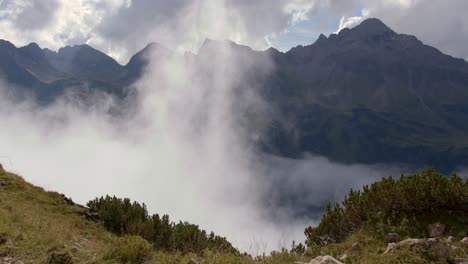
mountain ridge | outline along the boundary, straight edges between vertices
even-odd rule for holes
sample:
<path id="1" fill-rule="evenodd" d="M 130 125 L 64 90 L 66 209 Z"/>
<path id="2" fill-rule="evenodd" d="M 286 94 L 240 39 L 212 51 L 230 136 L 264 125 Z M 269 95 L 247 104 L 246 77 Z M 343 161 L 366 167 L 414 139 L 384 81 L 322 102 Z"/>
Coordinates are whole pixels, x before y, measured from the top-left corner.
<path id="1" fill-rule="evenodd" d="M 256 91 L 271 107 L 274 114 L 267 116 L 260 112 L 255 114 L 263 119 L 262 123 L 248 122 L 252 130 L 267 131 L 253 143 L 268 153 L 291 158 L 300 158 L 306 153 L 322 155 L 340 163 L 403 163 L 422 167 L 433 165 L 446 174 L 460 166 L 468 166 L 468 62 L 445 54 L 410 35 L 398 34 L 377 19 L 368 19 L 352 29 L 346 28 L 336 34 L 322 35 L 311 45 L 295 47 L 284 53 L 272 48 L 262 51 L 257 51 L 230 41 L 205 40 L 197 54 L 184 54 L 192 62 L 210 61 L 216 57 L 220 47 L 228 49 L 230 53 L 228 60 L 236 58 L 236 63 L 225 62 L 227 67 L 236 67 L 237 60 L 248 72 L 247 82 L 255 84 Z M 40 52 L 39 46 L 34 43 L 18 48 L 6 41 L 0 41 L 0 70 L 7 81 L 27 91 L 38 93 L 40 98 L 47 104 L 68 90 L 77 91 L 98 91 L 124 98 L 128 96 L 132 83 L 142 76 L 149 61 L 145 58 L 150 54 L 159 53 L 164 56 L 174 52 L 158 44 L 149 44 L 133 56 L 126 65 L 121 65 L 109 56 L 87 45 L 68 46 L 55 52 L 45 49 Z M 265 61 L 271 61 L 272 69 L 263 67 Z"/>

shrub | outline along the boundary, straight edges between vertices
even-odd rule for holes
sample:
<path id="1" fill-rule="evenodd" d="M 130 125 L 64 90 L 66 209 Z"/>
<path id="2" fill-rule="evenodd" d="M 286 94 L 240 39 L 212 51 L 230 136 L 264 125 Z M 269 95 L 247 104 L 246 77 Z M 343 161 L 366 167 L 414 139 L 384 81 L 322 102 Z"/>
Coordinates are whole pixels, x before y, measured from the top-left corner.
<path id="1" fill-rule="evenodd" d="M 109 255 L 110 258 L 118 260 L 124 263 L 142 263 L 147 260 L 151 258 L 152 251 L 152 247 L 150 243 L 144 239 L 138 236 L 123 236 L 118 239 L 114 246 Z"/>
<path id="2" fill-rule="evenodd" d="M 468 180 L 464 180 L 456 175 L 446 177 L 432 169 L 427 169 L 420 173 L 409 175 L 402 175 L 397 181 L 391 177 L 386 177 L 370 186 L 364 186 L 362 191 L 351 190 L 348 195 L 341 204 L 337 204 L 332 208 L 331 204 L 327 205 L 325 213 L 317 227 L 308 227 L 305 231 L 307 239 L 306 243 L 311 247 L 322 246 L 332 243 L 341 242 L 357 229 L 363 226 L 367 226 L 382 235 L 390 231 L 397 231 L 408 234 L 420 232 L 421 228 L 418 224 L 422 217 L 431 218 L 436 218 L 444 212 L 458 212 L 466 217 L 468 213 Z"/>
<path id="3" fill-rule="evenodd" d="M 221 252 L 239 253 L 224 237 L 217 236 L 212 232 L 208 235 L 205 230 L 200 230 L 198 226 L 185 222 L 174 223 L 170 220 L 168 215 L 159 216 L 157 213 L 149 217 L 145 204 L 140 205 L 138 202 L 131 202 L 129 198 L 123 199 L 107 196 L 92 200 L 87 204 L 92 212 L 98 213 L 99 218 L 107 229 L 119 235 L 135 235 L 140 236 L 149 241 L 153 244 L 154 248 L 167 251 L 179 251 L 183 253 L 190 253 L 188 252 L 201 253 L 206 249 Z"/>

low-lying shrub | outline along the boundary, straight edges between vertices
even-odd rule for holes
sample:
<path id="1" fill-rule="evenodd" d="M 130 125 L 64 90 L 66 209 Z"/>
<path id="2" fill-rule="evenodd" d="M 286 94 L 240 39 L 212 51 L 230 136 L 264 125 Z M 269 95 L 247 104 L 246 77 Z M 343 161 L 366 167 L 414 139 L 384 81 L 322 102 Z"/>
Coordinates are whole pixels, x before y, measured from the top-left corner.
<path id="1" fill-rule="evenodd" d="M 456 175 L 446 177 L 432 169 L 427 169 L 420 173 L 409 175 L 403 175 L 397 179 L 387 177 L 369 186 L 364 186 L 362 191 L 358 190 L 352 190 L 341 204 L 337 204 L 333 207 L 329 203 L 318 227 L 308 227 L 305 231 L 307 239 L 306 243 L 309 247 L 322 246 L 332 243 L 342 242 L 353 232 L 359 228 L 365 226 L 383 236 L 388 231 L 400 231 L 409 235 L 423 235 L 425 220 L 437 220 L 441 217 L 449 215 L 456 215 L 457 219 L 468 219 L 468 181 Z"/>
<path id="2" fill-rule="evenodd" d="M 128 198 L 122 199 L 115 197 L 105 196 L 91 201 L 87 204 L 92 212 L 97 212 L 101 221 L 107 229 L 119 235 L 135 235 L 140 236 L 152 243 L 155 249 L 169 251 L 179 251 L 183 253 L 190 253 L 188 252 L 200 253 L 207 249 L 220 252 L 239 253 L 224 237 L 217 236 L 213 232 L 207 234 L 205 230 L 200 230 L 198 226 L 187 222 L 183 222 L 175 223 L 170 220 L 168 215 L 161 216 L 157 214 L 150 216 L 147 211 L 145 204 L 133 203 Z"/>

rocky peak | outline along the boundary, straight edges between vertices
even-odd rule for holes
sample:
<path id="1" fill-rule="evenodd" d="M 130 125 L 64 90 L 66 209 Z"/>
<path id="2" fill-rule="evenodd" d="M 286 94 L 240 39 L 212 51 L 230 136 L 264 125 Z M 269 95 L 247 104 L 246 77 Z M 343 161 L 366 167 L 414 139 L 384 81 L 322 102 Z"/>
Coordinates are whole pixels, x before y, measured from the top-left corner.
<path id="1" fill-rule="evenodd" d="M 395 32 L 386 25 L 380 20 L 375 18 L 370 18 L 363 21 L 359 25 L 352 29 L 351 30 L 355 32 L 359 32 L 359 33 L 372 35 L 383 34 L 388 33 L 388 32 L 396 34 Z"/>

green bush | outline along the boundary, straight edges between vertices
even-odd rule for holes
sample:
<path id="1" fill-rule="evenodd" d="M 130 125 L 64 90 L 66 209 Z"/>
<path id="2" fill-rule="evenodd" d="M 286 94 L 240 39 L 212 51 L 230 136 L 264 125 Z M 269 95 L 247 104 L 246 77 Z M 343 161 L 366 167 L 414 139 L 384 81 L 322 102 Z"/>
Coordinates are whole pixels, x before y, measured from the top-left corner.
<path id="1" fill-rule="evenodd" d="M 140 236 L 149 241 L 153 244 L 154 248 L 167 251 L 179 251 L 183 253 L 201 253 L 206 249 L 220 252 L 239 253 L 224 237 L 217 236 L 212 232 L 208 235 L 205 230 L 200 230 L 198 226 L 185 222 L 174 223 L 170 220 L 168 215 L 159 216 L 157 213 L 149 217 L 145 204 L 133 203 L 128 198 L 123 199 L 107 196 L 92 200 L 87 204 L 92 212 L 97 212 L 101 221 L 107 229 L 119 235 L 135 235 Z"/>
<path id="2" fill-rule="evenodd" d="M 342 242 L 353 232 L 361 227 L 368 227 L 382 236 L 387 232 L 397 232 L 407 235 L 421 235 L 425 228 L 422 224 L 424 219 L 437 220 L 443 215 L 456 214 L 466 219 L 468 214 L 468 180 L 464 180 L 456 175 L 446 177 L 432 169 L 427 169 L 420 173 L 409 175 L 402 175 L 398 180 L 388 176 L 370 186 L 364 186 L 362 191 L 358 190 L 352 190 L 341 204 L 337 204 L 332 208 L 331 203 L 327 205 L 325 212 L 318 227 L 308 227 L 305 231 L 307 239 L 306 243 L 310 247 L 322 246 L 332 243 Z"/>
<path id="3" fill-rule="evenodd" d="M 118 239 L 110 253 L 108 257 L 120 261 L 124 263 L 142 263 L 147 260 L 151 258 L 152 251 L 152 247 L 150 243 L 144 239 L 138 236 L 123 236 Z"/>

